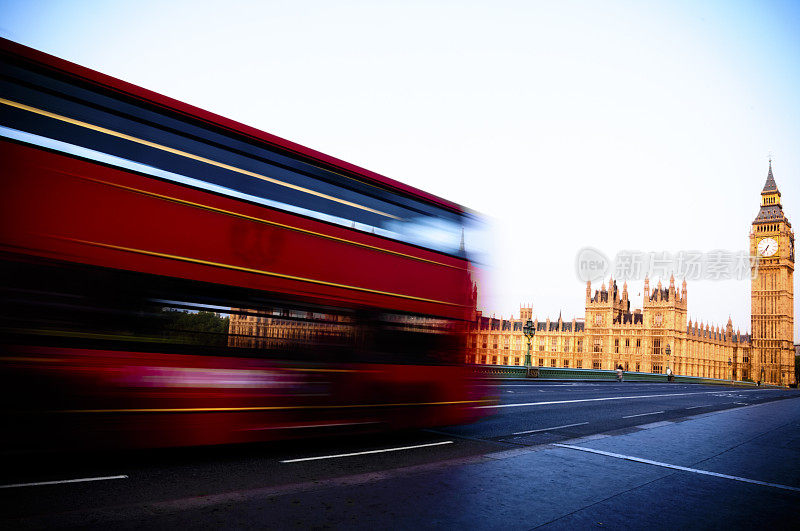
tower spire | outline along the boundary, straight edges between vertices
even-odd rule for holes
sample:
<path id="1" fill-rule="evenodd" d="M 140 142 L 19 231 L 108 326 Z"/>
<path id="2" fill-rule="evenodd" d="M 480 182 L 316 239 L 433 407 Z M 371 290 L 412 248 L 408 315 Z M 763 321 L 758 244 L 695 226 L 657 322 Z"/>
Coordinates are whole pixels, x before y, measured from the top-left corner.
<path id="1" fill-rule="evenodd" d="M 764 187 L 761 193 L 764 194 L 770 194 L 777 193 L 778 189 L 774 179 L 772 167 L 771 162 L 771 156 L 769 160 L 769 164 L 768 175 Z"/>
<path id="2" fill-rule="evenodd" d="M 774 224 L 777 222 L 785 221 L 785 217 L 781 205 L 781 194 L 774 179 L 772 167 L 770 158 L 768 173 L 766 181 L 761 193 L 761 206 L 754 223 L 758 225 L 765 224 L 774 229 Z"/>

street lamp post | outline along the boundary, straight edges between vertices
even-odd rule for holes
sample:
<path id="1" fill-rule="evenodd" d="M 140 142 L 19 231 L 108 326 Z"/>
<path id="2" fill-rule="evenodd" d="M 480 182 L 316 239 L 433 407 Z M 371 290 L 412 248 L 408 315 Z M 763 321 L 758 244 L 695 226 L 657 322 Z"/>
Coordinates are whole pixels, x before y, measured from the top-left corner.
<path id="1" fill-rule="evenodd" d="M 670 362 L 671 348 L 669 342 L 666 346 L 665 353 L 666 353 L 667 369 L 668 381 L 670 381 L 671 380 L 670 375 L 671 377 L 670 368 Z"/>
<path id="2" fill-rule="evenodd" d="M 531 319 L 528 319 L 523 328 L 523 333 L 527 340 L 527 352 L 525 358 L 526 376 L 528 376 L 530 372 L 532 366 L 531 351 L 531 340 L 535 333 L 535 328 Z"/>
<path id="3" fill-rule="evenodd" d="M 730 357 L 729 356 L 728 362 L 729 372 L 731 376 L 731 386 L 733 386 L 733 379 L 734 381 L 733 373 L 731 368 L 732 364 L 732 361 Z"/>

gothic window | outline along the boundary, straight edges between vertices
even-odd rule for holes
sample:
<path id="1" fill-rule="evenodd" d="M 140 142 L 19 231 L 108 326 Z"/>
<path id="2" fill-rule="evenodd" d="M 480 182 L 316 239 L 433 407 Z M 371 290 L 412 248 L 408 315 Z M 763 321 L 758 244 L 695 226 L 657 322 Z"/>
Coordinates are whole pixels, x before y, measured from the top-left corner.
<path id="1" fill-rule="evenodd" d="M 602 314 L 598 313 L 596 315 L 595 313 L 595 318 L 594 320 L 596 325 L 598 325 L 602 324 Z"/>
<path id="2" fill-rule="evenodd" d="M 569 368 L 569 362 L 568 360 L 564 360 L 563 363 L 563 367 L 565 368 Z"/>
<path id="3" fill-rule="evenodd" d="M 551 352 L 556 352 L 557 350 L 557 338 L 551 338 Z"/>
<path id="4" fill-rule="evenodd" d="M 550 361 L 550 366 L 554 368 L 556 367 L 556 359 L 554 358 L 553 357 Z"/>
<path id="5" fill-rule="evenodd" d="M 601 362 L 598 360 L 593 360 L 593 369 L 598 370 L 601 368 Z"/>
<path id="6" fill-rule="evenodd" d="M 539 358 L 538 361 L 539 362 L 538 365 L 539 366 L 541 367 L 544 366 L 544 360 L 543 358 Z"/>
<path id="7" fill-rule="evenodd" d="M 578 359 L 577 361 L 576 359 L 576 368 L 581 369 L 582 367 L 582 359 Z"/>
<path id="8" fill-rule="evenodd" d="M 602 352 L 602 339 L 600 338 L 594 338 L 593 343 L 593 352 L 597 353 Z"/>

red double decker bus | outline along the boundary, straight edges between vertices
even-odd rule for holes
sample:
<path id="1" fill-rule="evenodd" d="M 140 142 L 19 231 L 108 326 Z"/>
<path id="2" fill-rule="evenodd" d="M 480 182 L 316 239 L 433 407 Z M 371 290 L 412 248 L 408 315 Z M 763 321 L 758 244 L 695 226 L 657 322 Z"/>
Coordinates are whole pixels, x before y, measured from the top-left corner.
<path id="1" fill-rule="evenodd" d="M 456 204 L 272 135 L 3 39 L 0 43 L 0 248 L 2 412 L 12 445 L 69 444 L 177 445 L 229 443 L 332 433 L 342 429 L 378 429 L 458 423 L 474 418 L 484 398 L 465 373 L 465 330 L 476 309 L 470 255 L 481 220 Z"/>

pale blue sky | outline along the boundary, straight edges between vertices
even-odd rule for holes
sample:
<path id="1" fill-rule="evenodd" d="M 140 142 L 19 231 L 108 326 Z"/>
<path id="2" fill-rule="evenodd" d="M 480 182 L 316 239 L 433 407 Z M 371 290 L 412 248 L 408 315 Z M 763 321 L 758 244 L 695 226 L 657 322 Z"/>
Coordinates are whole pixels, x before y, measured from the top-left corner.
<path id="1" fill-rule="evenodd" d="M 800 6 L 797 2 L 356 2 L 146 2 L 0 2 L 0 35 L 271 132 L 453 200 L 494 218 L 495 269 L 493 286 L 484 288 L 484 310 L 508 317 L 522 301 L 532 301 L 538 318 L 583 316 L 584 285 L 575 277 L 573 262 L 578 249 L 591 245 L 612 256 L 622 249 L 657 251 L 745 249 L 772 151 L 774 172 L 789 220 L 800 224 Z M 749 331 L 749 281 L 690 282 L 689 315 L 723 325 L 731 315 L 736 326 Z M 640 283 L 630 286 L 637 306 Z"/>

